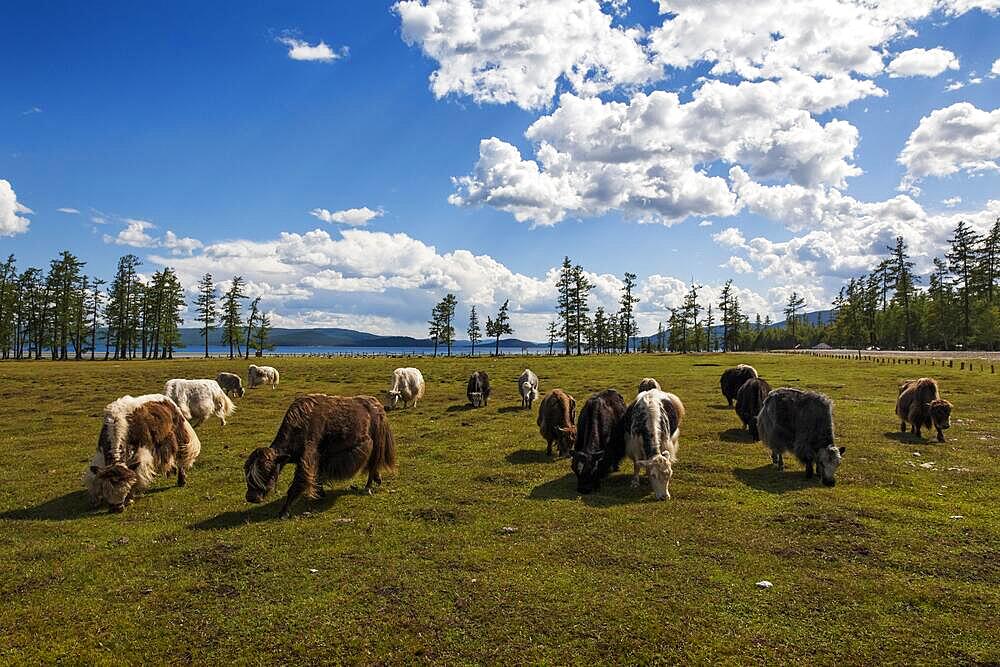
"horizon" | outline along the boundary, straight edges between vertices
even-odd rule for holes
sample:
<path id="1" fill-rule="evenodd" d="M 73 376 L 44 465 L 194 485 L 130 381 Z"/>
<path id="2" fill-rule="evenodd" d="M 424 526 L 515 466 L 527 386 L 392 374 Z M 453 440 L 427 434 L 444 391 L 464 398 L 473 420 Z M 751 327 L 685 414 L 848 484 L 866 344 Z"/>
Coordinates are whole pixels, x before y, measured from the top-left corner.
<path id="1" fill-rule="evenodd" d="M 565 255 L 589 271 L 592 307 L 615 307 L 625 271 L 636 272 L 640 336 L 652 335 L 694 281 L 712 303 L 726 279 L 733 279 L 746 312 L 777 320 L 792 291 L 805 296 L 807 311 L 827 310 L 846 279 L 874 268 L 896 236 L 904 236 L 919 274 L 926 275 L 960 219 L 982 234 L 1000 214 L 1000 2 L 943 0 L 898 6 L 764 2 L 736 12 L 734 2 L 557 0 L 541 11 L 530 3 L 504 8 L 463 0 L 406 0 L 396 3 L 218 8 L 179 2 L 164 8 L 113 2 L 96 8 L 67 3 L 7 8 L 0 43 L 9 85 L 0 105 L 0 239 L 19 267 L 44 266 L 64 247 L 88 263 L 85 273 L 109 279 L 120 254 L 136 253 L 144 275 L 173 266 L 190 295 L 201 273 L 244 276 L 277 328 L 337 328 L 425 339 L 431 307 L 450 291 L 460 300 L 454 328 L 463 333 L 472 304 L 485 316 L 510 298 L 513 337 L 540 343 L 554 314 L 558 266 Z"/>

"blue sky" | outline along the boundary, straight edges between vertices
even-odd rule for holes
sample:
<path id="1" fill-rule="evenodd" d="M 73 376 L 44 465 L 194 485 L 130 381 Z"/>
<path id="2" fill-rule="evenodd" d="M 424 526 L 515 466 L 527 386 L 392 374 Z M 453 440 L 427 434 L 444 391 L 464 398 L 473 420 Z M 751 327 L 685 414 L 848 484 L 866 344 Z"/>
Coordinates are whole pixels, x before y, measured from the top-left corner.
<path id="1" fill-rule="evenodd" d="M 872 266 L 886 240 L 902 233 L 925 266 L 959 217 L 983 228 L 999 215 L 1000 23 L 997 0 L 863 4 L 762 1 L 750 12 L 735 2 L 554 0 L 546 6 L 461 0 L 413 0 L 407 2 L 199 3 L 19 3 L 5 7 L 0 25 L 0 52 L 5 84 L 0 106 L 0 192 L 0 248 L 16 254 L 21 267 L 44 264 L 64 247 L 84 258 L 91 273 L 107 276 L 119 254 L 136 252 L 148 270 L 174 265 L 188 284 L 203 272 L 246 275 L 280 324 L 349 326 L 380 332 L 421 333 L 431 304 L 448 290 L 489 313 L 510 297 L 519 335 L 540 338 L 553 306 L 551 271 L 566 253 L 595 274 L 594 304 L 610 305 L 624 270 L 641 276 L 641 327 L 651 330 L 694 278 L 710 298 L 726 278 L 735 278 L 750 312 L 775 314 L 791 289 L 804 292 L 813 307 L 825 307 L 844 278 Z"/>

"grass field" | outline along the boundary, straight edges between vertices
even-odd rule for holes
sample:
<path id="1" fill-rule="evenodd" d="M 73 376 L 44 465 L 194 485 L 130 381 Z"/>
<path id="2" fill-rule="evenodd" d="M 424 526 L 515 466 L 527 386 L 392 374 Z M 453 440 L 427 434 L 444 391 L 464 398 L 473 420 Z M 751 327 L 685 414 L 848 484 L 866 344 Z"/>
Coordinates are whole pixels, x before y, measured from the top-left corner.
<path id="1" fill-rule="evenodd" d="M 323 501 L 302 501 L 289 521 L 275 519 L 292 473 L 286 470 L 269 504 L 245 504 L 242 463 L 251 449 L 269 443 L 291 398 L 306 392 L 385 395 L 394 359 L 280 359 L 281 387 L 250 391 L 225 429 L 215 420 L 199 428 L 203 449 L 185 489 L 162 479 L 122 515 L 89 511 L 79 479 L 96 445 L 103 405 L 121 395 L 157 392 L 170 377 L 212 377 L 223 369 L 245 374 L 245 363 L 224 360 L 114 363 L 0 363 L 0 663 L 305 663 L 713 663 L 987 663 L 1000 661 L 1000 413 L 996 408 L 1000 381 L 994 376 L 934 368 L 956 410 L 946 444 L 899 437 L 893 410 L 897 382 L 929 369 L 826 359 L 759 355 L 635 356 L 530 360 L 544 390 L 562 386 L 582 403 L 593 391 L 614 386 L 630 401 L 640 378 L 651 374 L 684 399 L 688 411 L 669 501 L 655 503 L 648 487 L 630 489 L 626 465 L 596 495 L 579 497 L 567 460 L 549 461 L 531 413 L 521 410 L 514 382 L 526 359 L 430 359 L 418 361 L 427 381 L 426 397 L 415 410 L 389 412 L 400 455 L 399 471 L 371 498 L 340 484 Z M 796 461 L 783 473 L 771 469 L 765 447 L 747 440 L 718 391 L 719 372 L 738 361 L 752 363 L 771 384 L 814 388 L 834 398 L 838 444 L 848 447 L 835 489 L 807 480 Z M 490 372 L 495 392 L 487 409 L 465 409 L 464 381 L 477 366 Z M 754 586 L 764 578 L 774 583 L 769 591 Z"/>

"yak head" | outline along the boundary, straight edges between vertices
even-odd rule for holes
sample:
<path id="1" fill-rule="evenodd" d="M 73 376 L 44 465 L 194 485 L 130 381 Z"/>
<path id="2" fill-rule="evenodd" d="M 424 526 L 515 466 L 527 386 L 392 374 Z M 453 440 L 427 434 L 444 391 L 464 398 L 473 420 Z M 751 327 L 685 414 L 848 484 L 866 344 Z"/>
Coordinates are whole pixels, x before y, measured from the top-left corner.
<path id="1" fill-rule="evenodd" d="M 558 427 L 558 433 L 557 445 L 559 456 L 565 456 L 575 449 L 577 430 L 575 425 L 571 425 L 567 427 Z"/>
<path id="2" fill-rule="evenodd" d="M 469 398 L 471 403 L 473 407 L 482 407 L 484 404 L 484 399 L 483 392 L 469 392 Z"/>
<path id="3" fill-rule="evenodd" d="M 835 473 L 841 462 L 842 457 L 846 450 L 846 447 L 837 447 L 832 444 L 818 452 L 815 462 L 816 463 L 817 473 L 820 477 L 823 484 L 827 486 L 835 486 Z"/>
<path id="4" fill-rule="evenodd" d="M 574 450 L 572 457 L 571 467 L 577 478 L 577 491 L 582 494 L 588 494 L 594 491 L 600 486 L 601 478 L 601 464 L 605 456 L 605 450 L 599 450 L 591 452 L 579 450 Z"/>
<path id="5" fill-rule="evenodd" d="M 111 512 L 116 513 L 122 512 L 129 501 L 129 497 L 133 488 L 139 480 L 139 476 L 136 471 L 140 465 L 140 461 L 133 461 L 128 464 L 116 463 L 104 466 L 90 465 L 90 471 L 94 476 L 98 492 L 94 497 L 107 503 Z"/>
<path id="6" fill-rule="evenodd" d="M 935 399 L 928 404 L 928 407 L 932 422 L 935 428 L 943 430 L 950 428 L 950 418 L 953 406 L 949 401 L 941 399 Z"/>
<path id="7" fill-rule="evenodd" d="M 390 390 L 387 392 L 391 401 L 391 407 L 395 408 L 397 407 L 402 395 L 401 391 Z"/>
<path id="8" fill-rule="evenodd" d="M 282 467 L 289 459 L 288 455 L 279 454 L 275 449 L 268 447 L 259 447 L 251 453 L 244 465 L 245 479 L 247 484 L 246 501 L 252 503 L 260 503 L 273 491 Z"/>
<path id="9" fill-rule="evenodd" d="M 649 478 L 656 500 L 662 500 L 670 498 L 668 487 L 669 482 L 672 475 L 672 466 L 669 458 L 658 453 L 655 457 L 637 462 L 641 469 L 645 470 Z"/>

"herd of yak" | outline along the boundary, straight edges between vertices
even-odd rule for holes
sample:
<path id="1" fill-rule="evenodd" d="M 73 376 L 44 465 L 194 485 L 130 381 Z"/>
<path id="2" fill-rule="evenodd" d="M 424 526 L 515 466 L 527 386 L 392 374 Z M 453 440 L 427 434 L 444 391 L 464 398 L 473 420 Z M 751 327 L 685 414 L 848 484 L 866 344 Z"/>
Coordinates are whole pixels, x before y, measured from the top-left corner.
<path id="1" fill-rule="evenodd" d="M 216 379 L 168 380 L 162 394 L 123 397 L 106 406 L 98 446 L 83 479 L 93 506 L 107 505 L 112 512 L 122 512 L 156 475 L 176 473 L 178 486 L 185 486 L 187 473 L 202 449 L 195 428 L 214 415 L 224 424 L 235 408 L 230 397 L 245 395 L 240 376 L 221 372 Z M 588 397 L 577 417 L 575 399 L 562 389 L 551 389 L 540 402 L 537 423 L 550 455 L 569 456 L 580 494 L 592 493 L 628 457 L 633 463 L 632 485 L 638 487 L 644 470 L 657 500 L 669 498 L 669 486 L 679 447 L 679 433 L 686 409 L 678 396 L 662 391 L 656 379 L 644 378 L 635 399 L 627 404 L 620 393 L 610 388 Z M 371 493 L 396 463 L 396 447 L 383 404 L 371 396 L 345 397 L 311 394 L 296 398 L 286 412 L 271 446 L 254 449 L 245 463 L 246 501 L 260 504 L 274 489 L 284 465 L 296 466 L 280 516 L 286 517 L 297 497 L 321 498 L 325 482 L 352 478 L 364 469 L 368 476 L 365 492 Z M 783 454 L 790 453 L 804 465 L 807 477 L 819 476 L 823 484 L 831 487 L 846 448 L 835 446 L 831 399 L 822 394 L 788 387 L 774 389 L 749 365 L 742 364 L 724 371 L 719 381 L 722 393 L 754 440 L 763 440 L 777 469 L 784 468 Z M 922 429 L 935 429 L 939 441 L 944 442 L 943 430 L 949 428 L 952 405 L 941 398 L 935 379 L 923 378 L 902 383 L 895 408 L 903 433 L 909 427 L 918 438 Z M 395 369 L 388 408 L 415 406 L 424 393 L 425 382 L 418 368 Z M 488 373 L 477 371 L 467 381 L 467 397 L 472 407 L 487 406 L 491 391 Z M 539 396 L 537 375 L 526 369 L 517 380 L 523 408 L 530 409 Z M 248 371 L 249 386 L 278 385 L 280 377 L 276 368 L 251 365 Z"/>

